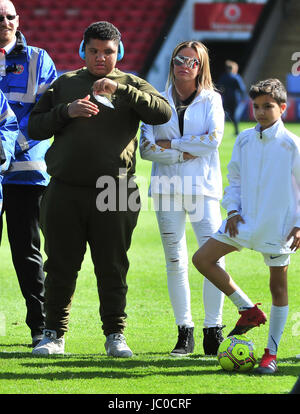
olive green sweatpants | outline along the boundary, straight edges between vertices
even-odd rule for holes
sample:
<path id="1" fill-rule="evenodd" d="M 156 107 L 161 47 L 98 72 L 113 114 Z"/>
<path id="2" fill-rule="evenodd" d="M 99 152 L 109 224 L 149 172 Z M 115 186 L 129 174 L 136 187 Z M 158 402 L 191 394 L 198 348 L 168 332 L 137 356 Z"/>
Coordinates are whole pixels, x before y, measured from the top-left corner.
<path id="1" fill-rule="evenodd" d="M 104 336 L 113 333 L 122 333 L 125 327 L 126 315 L 125 311 L 127 288 L 126 277 L 129 265 L 127 253 L 130 246 L 132 233 L 136 225 L 139 212 L 139 207 L 136 212 L 131 209 L 123 209 L 126 211 L 99 211 L 96 205 L 96 200 L 100 189 L 72 186 L 52 179 L 43 197 L 41 204 L 41 227 L 45 241 L 45 250 L 47 257 L 44 268 L 46 273 L 45 292 L 46 329 L 57 330 L 58 337 L 67 332 L 72 299 L 75 291 L 77 277 L 86 251 L 87 243 L 90 247 L 91 255 L 97 280 L 97 284 L 100 303 L 100 314 Z M 128 188 L 128 197 L 135 191 L 138 195 L 138 188 Z"/>

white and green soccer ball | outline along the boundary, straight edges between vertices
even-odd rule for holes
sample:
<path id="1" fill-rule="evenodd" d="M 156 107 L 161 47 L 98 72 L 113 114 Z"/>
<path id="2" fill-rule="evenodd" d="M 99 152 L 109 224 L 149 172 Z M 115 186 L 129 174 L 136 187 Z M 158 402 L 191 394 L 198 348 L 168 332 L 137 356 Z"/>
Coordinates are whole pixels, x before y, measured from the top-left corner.
<path id="1" fill-rule="evenodd" d="M 243 372 L 251 370 L 255 365 L 257 361 L 257 356 L 255 346 L 253 342 L 246 337 L 246 335 L 235 335 L 227 338 L 221 343 L 218 349 L 217 356 L 219 362 L 222 368 L 227 371 L 236 371 Z"/>

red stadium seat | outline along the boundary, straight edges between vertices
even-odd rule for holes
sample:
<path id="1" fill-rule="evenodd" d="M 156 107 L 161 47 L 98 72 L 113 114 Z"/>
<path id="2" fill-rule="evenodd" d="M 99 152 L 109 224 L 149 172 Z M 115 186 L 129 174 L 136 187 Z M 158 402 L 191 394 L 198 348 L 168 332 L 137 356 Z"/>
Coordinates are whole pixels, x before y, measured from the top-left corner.
<path id="1" fill-rule="evenodd" d="M 149 52 L 166 21 L 169 12 L 174 5 L 174 0 L 110 0 L 106 2 L 102 0 L 65 0 L 57 2 L 52 0 L 13 0 L 20 17 L 20 27 L 29 43 L 45 48 L 54 60 L 58 70 L 76 69 L 84 64 L 78 55 L 78 48 L 86 27 L 95 21 L 106 20 L 115 24 L 122 34 L 122 38 L 125 48 L 125 58 L 117 65 L 124 70 L 138 72 L 142 67 Z"/>

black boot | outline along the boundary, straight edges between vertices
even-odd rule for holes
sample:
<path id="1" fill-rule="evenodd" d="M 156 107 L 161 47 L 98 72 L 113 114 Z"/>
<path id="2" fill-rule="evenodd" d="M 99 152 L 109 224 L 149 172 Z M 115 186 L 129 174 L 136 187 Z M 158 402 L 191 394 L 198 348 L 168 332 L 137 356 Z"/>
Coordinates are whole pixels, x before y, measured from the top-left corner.
<path id="1" fill-rule="evenodd" d="M 222 330 L 225 326 L 215 326 L 217 327 L 205 328 L 203 330 L 204 335 L 203 340 L 203 346 L 205 355 L 217 355 L 217 351 L 219 346 L 224 339 L 222 334 Z"/>
<path id="2" fill-rule="evenodd" d="M 189 328 L 184 326 L 178 326 L 178 339 L 177 343 L 175 347 L 171 353 L 172 356 L 186 356 L 193 352 L 194 348 L 194 338 L 193 334 L 194 328 L 192 327 Z"/>

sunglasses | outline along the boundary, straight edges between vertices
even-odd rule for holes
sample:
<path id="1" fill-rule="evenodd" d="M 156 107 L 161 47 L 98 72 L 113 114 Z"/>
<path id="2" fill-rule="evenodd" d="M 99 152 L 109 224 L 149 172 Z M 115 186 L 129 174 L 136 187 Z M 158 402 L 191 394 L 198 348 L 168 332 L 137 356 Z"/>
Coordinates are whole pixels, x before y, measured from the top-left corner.
<path id="1" fill-rule="evenodd" d="M 16 15 L 8 15 L 6 16 L 0 15 L 0 22 L 3 22 L 6 17 L 9 21 L 10 21 L 14 20 L 16 17 Z"/>
<path id="2" fill-rule="evenodd" d="M 198 59 L 194 58 L 192 58 L 180 55 L 177 55 L 177 56 L 173 58 L 173 63 L 177 66 L 181 66 L 185 64 L 188 68 L 193 69 L 195 69 L 198 65 L 199 67 L 200 62 Z"/>

